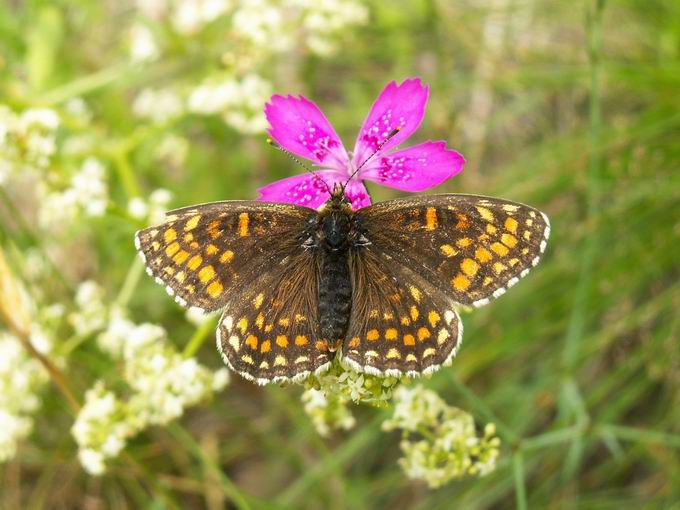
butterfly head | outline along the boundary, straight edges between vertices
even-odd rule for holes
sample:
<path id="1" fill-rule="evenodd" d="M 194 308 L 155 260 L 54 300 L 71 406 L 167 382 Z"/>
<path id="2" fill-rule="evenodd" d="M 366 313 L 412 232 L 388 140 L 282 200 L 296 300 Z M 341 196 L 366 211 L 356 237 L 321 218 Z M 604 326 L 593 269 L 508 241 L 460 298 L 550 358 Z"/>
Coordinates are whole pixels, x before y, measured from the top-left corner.
<path id="1" fill-rule="evenodd" d="M 345 194 L 345 189 L 343 185 L 339 183 L 335 183 L 329 198 L 326 202 L 319 210 L 329 210 L 351 212 L 352 208 L 351 203 Z"/>

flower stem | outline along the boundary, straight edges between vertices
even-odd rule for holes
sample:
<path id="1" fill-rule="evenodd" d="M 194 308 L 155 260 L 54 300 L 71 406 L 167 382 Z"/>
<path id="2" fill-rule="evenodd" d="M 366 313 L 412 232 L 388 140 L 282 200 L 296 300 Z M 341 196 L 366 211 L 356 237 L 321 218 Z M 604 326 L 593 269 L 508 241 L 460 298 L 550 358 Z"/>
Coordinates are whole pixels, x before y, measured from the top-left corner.
<path id="1" fill-rule="evenodd" d="M 215 327 L 215 320 L 211 318 L 199 326 L 185 347 L 182 354 L 184 358 L 190 358 L 196 354 L 208 336 L 210 332 L 214 331 Z"/>
<path id="2" fill-rule="evenodd" d="M 51 380 L 60 391 L 74 414 L 78 413 L 81 407 L 79 402 L 74 395 L 69 386 L 62 372 L 44 355 L 35 348 L 31 342 L 28 332 L 20 330 L 14 327 L 12 323 L 8 321 L 8 325 L 14 336 L 19 339 L 22 344 L 27 350 L 31 356 L 35 358 L 43 367 L 47 372 Z"/>
<path id="3" fill-rule="evenodd" d="M 527 505 L 526 492 L 525 485 L 523 461 L 523 455 L 519 450 L 512 455 L 514 477 L 517 509 L 520 510 L 527 510 Z"/>

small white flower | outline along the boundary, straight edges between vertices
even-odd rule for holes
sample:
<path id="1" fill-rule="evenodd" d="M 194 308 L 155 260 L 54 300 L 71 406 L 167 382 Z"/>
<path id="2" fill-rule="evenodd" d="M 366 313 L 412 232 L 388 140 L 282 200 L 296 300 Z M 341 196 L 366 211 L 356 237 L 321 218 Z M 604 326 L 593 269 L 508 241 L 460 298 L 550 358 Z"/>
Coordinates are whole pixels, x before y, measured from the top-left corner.
<path id="1" fill-rule="evenodd" d="M 129 33 L 130 41 L 130 55 L 133 62 L 145 62 L 157 59 L 160 55 L 160 51 L 152 31 L 145 24 L 137 23 L 132 26 Z"/>
<path id="2" fill-rule="evenodd" d="M 168 89 L 156 89 L 144 88 L 136 97 L 133 103 L 132 110 L 137 117 L 148 119 L 159 124 L 170 121 L 179 116 L 183 113 L 183 103 L 181 98 L 174 92 Z"/>
<path id="3" fill-rule="evenodd" d="M 138 197 L 132 197 L 128 202 L 127 210 L 130 215 L 135 218 L 141 220 L 146 218 L 148 214 L 148 205 L 142 198 Z"/>
<path id="4" fill-rule="evenodd" d="M 79 335 L 86 335 L 101 329 L 105 326 L 107 318 L 107 311 L 103 301 L 104 296 L 101 287 L 93 281 L 86 281 L 80 284 L 76 292 L 75 301 L 79 308 L 68 316 L 69 321 Z"/>

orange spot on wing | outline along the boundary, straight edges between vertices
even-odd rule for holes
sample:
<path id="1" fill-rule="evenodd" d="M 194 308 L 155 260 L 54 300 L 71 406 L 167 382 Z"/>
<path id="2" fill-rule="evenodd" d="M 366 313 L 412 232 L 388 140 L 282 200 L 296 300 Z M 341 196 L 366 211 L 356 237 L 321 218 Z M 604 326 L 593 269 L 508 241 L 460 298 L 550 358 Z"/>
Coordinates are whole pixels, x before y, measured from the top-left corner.
<path id="1" fill-rule="evenodd" d="M 448 244 L 445 244 L 440 247 L 441 252 L 447 257 L 451 257 L 456 255 L 458 252 L 452 246 Z"/>
<path id="2" fill-rule="evenodd" d="M 195 228 L 198 224 L 200 220 L 201 216 L 200 215 L 196 215 L 192 217 L 186 222 L 184 229 L 185 231 L 189 231 Z"/>
<path id="3" fill-rule="evenodd" d="M 295 339 L 295 345 L 296 345 L 300 346 L 305 345 L 308 343 L 308 339 L 307 336 L 303 335 L 297 335 Z"/>
<path id="4" fill-rule="evenodd" d="M 431 336 L 430 330 L 424 327 L 420 327 L 422 328 L 419 328 L 417 333 L 419 341 L 423 341 Z"/>
<path id="5" fill-rule="evenodd" d="M 435 208 L 430 207 L 426 209 L 426 230 L 433 230 L 437 228 L 438 224 L 437 212 Z"/>
<path id="6" fill-rule="evenodd" d="M 377 329 L 371 329 L 373 330 L 369 330 L 366 336 L 367 340 L 371 341 L 375 341 L 379 339 L 379 333 Z"/>
<path id="7" fill-rule="evenodd" d="M 210 281 L 215 276 L 215 272 L 213 267 L 212 265 L 208 265 L 204 267 L 198 272 L 198 274 L 199 278 L 202 283 L 206 283 Z"/>
<path id="8" fill-rule="evenodd" d="M 253 349 L 253 350 L 257 349 L 258 345 L 258 338 L 254 335 L 251 334 L 246 338 L 245 343 L 247 345 Z"/>
<path id="9" fill-rule="evenodd" d="M 461 269 L 466 275 L 470 276 L 474 276 L 477 272 L 479 268 L 479 264 L 474 260 L 470 258 L 464 258 L 460 265 Z"/>
<path id="10" fill-rule="evenodd" d="M 230 250 L 225 250 L 222 254 L 219 259 L 220 263 L 227 263 L 231 261 L 232 260 L 234 256 L 234 252 Z"/>
<path id="11" fill-rule="evenodd" d="M 164 241 L 167 243 L 171 243 L 171 242 L 176 240 L 177 236 L 177 232 L 174 228 L 170 228 L 164 232 Z"/>
<path id="12" fill-rule="evenodd" d="M 180 247 L 179 243 L 175 242 L 173 242 L 173 243 L 166 247 L 165 252 L 168 257 L 172 257 L 180 248 Z"/>
<path id="13" fill-rule="evenodd" d="M 510 248 L 514 247 L 517 243 L 518 242 L 516 237 L 511 234 L 506 233 L 502 233 L 501 239 L 502 243 L 506 245 Z"/>
<path id="14" fill-rule="evenodd" d="M 459 273 L 452 280 L 452 284 L 456 290 L 463 291 L 467 289 L 470 285 L 470 281 L 463 275 Z"/>
<path id="15" fill-rule="evenodd" d="M 239 219 L 238 226 L 239 236 L 244 237 L 249 236 L 249 214 L 245 212 L 239 215 Z"/>
<path id="16" fill-rule="evenodd" d="M 517 230 L 518 222 L 514 218 L 510 217 L 508 217 L 505 222 L 505 228 L 512 233 L 515 234 Z"/>
<path id="17" fill-rule="evenodd" d="M 220 296 L 223 291 L 223 286 L 219 280 L 213 280 L 213 282 L 208 285 L 207 289 L 206 289 L 208 293 L 212 298 L 216 298 Z"/>
<path id="18" fill-rule="evenodd" d="M 492 258 L 492 254 L 486 249 L 482 247 L 479 247 L 475 252 L 475 256 L 479 262 L 484 263 L 489 262 Z"/>
<path id="19" fill-rule="evenodd" d="M 491 222 L 494 221 L 494 217 L 492 213 L 489 209 L 482 207 L 476 207 L 477 210 L 482 218 L 486 220 Z"/>
<path id="20" fill-rule="evenodd" d="M 457 224 L 454 227 L 455 229 L 460 230 L 465 230 L 469 228 L 470 227 L 470 223 L 468 218 L 466 214 L 460 213 L 456 213 L 458 220 Z"/>
<path id="21" fill-rule="evenodd" d="M 385 332 L 385 338 L 388 340 L 394 340 L 398 337 L 398 332 L 396 328 L 388 328 Z"/>
<path id="22" fill-rule="evenodd" d="M 498 242 L 494 242 L 491 246 L 491 249 L 500 256 L 502 257 L 508 254 L 509 250 L 507 247 L 502 244 Z"/>
<path id="23" fill-rule="evenodd" d="M 414 336 L 410 334 L 405 334 L 403 340 L 404 345 L 411 346 L 415 345 L 415 338 Z"/>
<path id="24" fill-rule="evenodd" d="M 181 250 L 173 257 L 173 261 L 178 265 L 180 265 L 185 262 L 188 257 L 189 257 L 189 253 L 183 250 Z"/>
<path id="25" fill-rule="evenodd" d="M 195 255 L 188 260 L 187 267 L 191 270 L 195 270 L 201 265 L 202 261 L 202 257 L 199 255 Z"/>
<path id="26" fill-rule="evenodd" d="M 430 311 L 428 315 L 428 320 L 432 327 L 434 328 L 440 320 L 440 315 L 435 311 Z"/>

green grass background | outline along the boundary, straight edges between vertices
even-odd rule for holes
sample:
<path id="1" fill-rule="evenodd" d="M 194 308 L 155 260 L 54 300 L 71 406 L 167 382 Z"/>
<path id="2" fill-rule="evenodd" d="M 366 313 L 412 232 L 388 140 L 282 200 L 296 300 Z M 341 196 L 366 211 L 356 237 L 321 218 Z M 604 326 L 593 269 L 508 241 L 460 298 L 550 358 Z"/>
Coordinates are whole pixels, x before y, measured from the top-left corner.
<path id="1" fill-rule="evenodd" d="M 193 408 L 169 427 L 149 429 L 126 449 L 126 454 L 101 480 L 85 476 L 79 466 L 69 431 L 73 418 L 56 389 L 47 394 L 33 434 L 14 461 L 0 467 L 0 508 L 389 508 L 393 509 L 506 508 L 679 508 L 680 474 L 678 306 L 680 105 L 680 4 L 661 0 L 608 2 L 391 0 L 369 2 L 370 22 L 351 30 L 335 57 L 321 59 L 301 52 L 282 55 L 267 71 L 278 93 L 302 93 L 319 104 L 349 146 L 374 97 L 387 81 L 418 75 L 432 87 L 425 122 L 412 140 L 443 139 L 467 156 L 466 170 L 436 191 L 480 193 L 530 203 L 549 214 L 553 227 L 545 258 L 529 277 L 495 303 L 464 316 L 466 339 L 453 367 L 441 371 L 426 383 L 450 403 L 471 412 L 479 423 L 493 420 L 504 443 L 497 471 L 484 478 L 456 481 L 436 491 L 406 479 L 397 464 L 399 435 L 382 433 L 379 426 L 388 411 L 357 407 L 358 427 L 322 440 L 302 411 L 298 388 L 257 387 L 238 378 L 211 403 Z M 74 96 L 84 97 L 95 113 L 91 128 L 107 135 L 118 162 L 110 181 L 113 201 L 124 209 L 127 193 L 164 187 L 174 191 L 173 207 L 227 198 L 254 198 L 256 186 L 301 171 L 257 136 L 241 136 L 216 118 L 185 117 L 170 129 L 187 137 L 191 146 L 185 167 L 173 172 L 153 163 L 129 104 L 140 88 L 165 86 L 194 73 L 220 54 L 217 48 L 197 46 L 203 61 L 179 50 L 141 70 L 127 63 L 118 39 L 129 12 L 110 1 L 0 2 L 0 99 L 16 107 L 61 103 Z M 113 213 L 72 232 L 73 251 L 81 257 L 79 267 L 62 268 L 66 283 L 44 282 L 54 295 L 67 299 L 78 278 L 91 277 L 103 284 L 112 300 L 122 288 L 135 257 L 131 237 L 139 225 Z M 220 366 L 210 328 L 195 329 L 157 284 L 143 276 L 129 301 L 134 318 L 163 324 L 181 349 L 190 344 L 205 365 Z M 67 374 L 78 397 L 97 376 L 116 376 L 90 340 L 73 351 Z M 22 229 L 2 228 L 3 242 L 21 250 L 41 246 L 41 233 L 29 224 Z M 396 196 L 391 190 L 369 186 L 376 201 Z"/>

